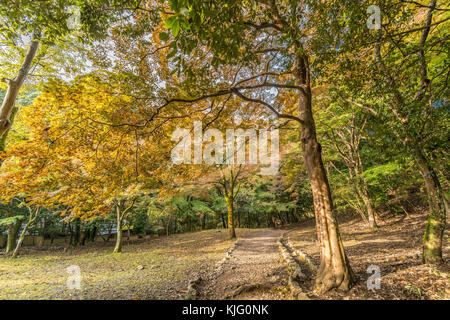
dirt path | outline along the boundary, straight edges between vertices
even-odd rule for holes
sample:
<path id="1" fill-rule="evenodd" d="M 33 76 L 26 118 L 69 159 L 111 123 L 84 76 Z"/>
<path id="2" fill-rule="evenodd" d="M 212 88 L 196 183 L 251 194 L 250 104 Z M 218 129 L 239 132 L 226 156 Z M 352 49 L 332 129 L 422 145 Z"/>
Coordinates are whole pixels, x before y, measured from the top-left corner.
<path id="1" fill-rule="evenodd" d="M 287 282 L 287 277 L 286 267 L 282 262 L 276 240 L 283 234 L 284 230 L 269 230 L 271 229 L 253 232 L 237 241 L 235 248 L 228 259 L 223 262 L 222 266 L 203 281 L 199 288 L 201 299 L 290 299 L 289 293 L 286 288 Z"/>

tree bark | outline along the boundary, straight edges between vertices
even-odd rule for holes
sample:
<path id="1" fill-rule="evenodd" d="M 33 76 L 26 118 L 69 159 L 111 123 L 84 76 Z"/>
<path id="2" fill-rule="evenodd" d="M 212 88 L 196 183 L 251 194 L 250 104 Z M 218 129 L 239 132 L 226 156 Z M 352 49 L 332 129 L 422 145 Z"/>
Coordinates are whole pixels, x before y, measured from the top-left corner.
<path id="1" fill-rule="evenodd" d="M 27 51 L 25 58 L 17 75 L 13 80 L 6 79 L 2 79 L 2 81 L 8 83 L 7 90 L 0 109 L 0 137 L 4 135 L 7 132 L 11 125 L 11 121 L 10 119 L 18 93 L 30 69 L 33 60 L 36 54 L 38 48 L 39 42 L 39 35 L 33 34 L 33 39 Z"/>
<path id="2" fill-rule="evenodd" d="M 9 128 L 0 138 L 0 152 L 4 152 L 6 148 L 6 143 L 9 131 L 11 130 Z M 14 118 L 18 110 L 18 108 L 16 107 L 14 107 L 11 113 L 10 119 L 10 123 L 12 124 L 14 120 Z M 2 166 L 4 159 L 2 158 L 0 158 L 0 167 Z"/>
<path id="3" fill-rule="evenodd" d="M 233 197 L 231 196 L 225 196 L 226 202 L 227 204 L 228 220 L 229 239 L 237 238 L 236 237 L 234 222 Z"/>
<path id="4" fill-rule="evenodd" d="M 113 253 L 121 253 L 122 251 L 122 226 L 123 218 L 119 205 L 116 206 L 117 223 L 116 242 L 115 247 Z"/>
<path id="5" fill-rule="evenodd" d="M 133 198 L 130 205 L 129 206 L 125 208 L 125 204 L 126 200 L 119 200 L 115 202 L 116 215 L 117 223 L 117 231 L 116 244 L 113 253 L 121 253 L 122 251 L 123 224 L 124 219 L 125 219 L 134 205 L 136 198 Z"/>
<path id="6" fill-rule="evenodd" d="M 6 246 L 5 250 L 5 254 L 8 254 L 12 252 L 16 244 L 16 240 L 19 232 L 22 225 L 22 220 L 18 220 L 13 224 L 8 225 L 7 243 Z"/>
<path id="7" fill-rule="evenodd" d="M 76 218 L 75 220 L 74 233 L 73 245 L 76 246 L 80 245 L 81 233 L 81 225 L 80 218 Z"/>
<path id="8" fill-rule="evenodd" d="M 321 147 L 317 140 L 315 124 L 312 113 L 312 98 L 310 84 L 309 63 L 306 55 L 298 55 L 296 61 L 294 72 L 297 84 L 302 87 L 299 97 L 299 116 L 302 121 L 301 143 L 303 154 L 305 164 L 312 190 L 316 220 L 316 226 L 318 238 L 320 246 L 320 265 L 316 279 L 316 290 L 319 292 L 325 292 L 334 288 L 342 290 L 349 290 L 355 281 L 355 278 L 344 250 L 343 244 L 339 232 L 332 200 L 329 184 L 322 160 L 321 153 Z"/>
<path id="9" fill-rule="evenodd" d="M 356 159 L 356 166 L 355 171 L 357 182 L 358 187 L 360 191 L 361 197 L 367 210 L 369 225 L 370 228 L 374 229 L 378 228 L 375 215 L 375 210 L 373 206 L 371 197 L 370 197 L 368 185 L 366 180 L 363 176 L 364 168 L 362 163 L 361 156 L 359 150 L 359 143 L 354 147 L 354 151 Z"/>
<path id="10" fill-rule="evenodd" d="M 221 219 L 223 227 L 225 230 L 227 227 L 227 225 L 222 211 L 220 212 L 221 216 Z"/>
<path id="11" fill-rule="evenodd" d="M 21 233 L 17 244 L 12 254 L 11 258 L 13 259 L 17 257 L 18 253 L 19 250 L 22 244 L 25 237 L 26 233 L 37 217 L 37 216 L 39 212 L 39 208 L 36 208 L 34 213 L 31 208 L 30 210 L 30 215 L 28 220 L 24 228 Z"/>
<path id="12" fill-rule="evenodd" d="M 207 214 L 203 213 L 201 215 L 201 230 L 205 230 L 206 228 L 206 215 Z"/>
<path id="13" fill-rule="evenodd" d="M 429 214 L 423 241 L 423 263 L 434 264 L 438 264 L 443 263 L 442 252 L 442 243 L 446 222 L 446 215 L 445 196 L 436 174 L 433 168 L 421 150 L 415 149 L 415 158 L 425 182 L 429 205 Z"/>

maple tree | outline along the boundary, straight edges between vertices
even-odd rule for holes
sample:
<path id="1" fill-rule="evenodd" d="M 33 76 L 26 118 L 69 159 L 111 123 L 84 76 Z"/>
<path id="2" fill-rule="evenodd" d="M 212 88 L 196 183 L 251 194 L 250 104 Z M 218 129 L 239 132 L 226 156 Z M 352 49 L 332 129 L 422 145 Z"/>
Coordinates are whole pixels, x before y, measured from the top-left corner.
<path id="1" fill-rule="evenodd" d="M 333 289 L 348 291 L 357 281 L 344 248 L 337 221 L 340 213 L 357 213 L 375 237 L 385 225 L 380 211 L 402 212 L 410 217 L 411 197 L 425 193 L 428 200 L 428 219 L 422 246 L 424 263 L 443 264 L 443 247 L 448 207 L 448 165 L 444 159 L 448 156 L 448 37 L 446 11 L 437 0 L 429 0 L 425 6 L 414 2 L 394 1 L 389 4 L 375 0 L 383 12 L 379 30 L 368 28 L 365 7 L 373 2 L 264 0 L 226 1 L 98 1 L 94 4 L 83 0 L 73 2 L 81 7 L 85 17 L 81 24 L 85 38 L 82 56 L 88 68 L 83 75 L 74 63 L 80 56 L 67 59 L 71 77 L 57 73 L 64 58 L 64 42 L 79 36 L 67 29 L 62 3 L 24 1 L 24 7 L 1 12 L 8 42 L 29 35 L 29 49 L 9 43 L 0 55 L 9 59 L 1 73 L 3 105 L 0 114 L 0 215 L 0 229 L 8 227 L 6 253 L 11 253 L 18 238 L 12 257 L 16 257 L 27 233 L 47 216 L 70 230 L 70 245 L 82 245 L 106 225 L 109 240 L 116 226 L 115 254 L 122 251 L 125 230 L 141 237 L 148 233 L 161 235 L 212 228 L 228 228 L 229 239 L 236 238 L 237 227 L 276 227 L 314 217 L 321 262 L 315 280 L 318 295 Z M 255 132 L 280 129 L 280 155 L 272 177 L 259 174 L 269 163 L 252 163 L 261 154 L 254 150 Z M 21 22 L 18 15 L 25 9 L 29 13 L 31 24 Z M 243 156 L 250 164 L 228 161 Z M 271 146 L 278 145 L 272 135 Z"/>

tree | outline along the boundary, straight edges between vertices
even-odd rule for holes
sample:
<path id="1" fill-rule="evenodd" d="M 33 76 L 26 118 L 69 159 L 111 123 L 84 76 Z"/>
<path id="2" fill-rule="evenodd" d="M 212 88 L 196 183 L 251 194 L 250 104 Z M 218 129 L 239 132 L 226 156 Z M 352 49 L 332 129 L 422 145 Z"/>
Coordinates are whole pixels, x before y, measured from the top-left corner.
<path id="1" fill-rule="evenodd" d="M 229 173 L 224 173 L 221 168 L 221 179 L 219 182 L 222 188 L 223 193 L 226 203 L 227 207 L 228 219 L 229 239 L 236 238 L 234 217 L 235 213 L 234 211 L 235 203 L 235 199 L 239 193 L 240 187 L 238 180 L 241 172 L 242 167 L 240 164 L 236 172 L 233 167 L 228 168 Z"/>
<path id="2" fill-rule="evenodd" d="M 22 119 L 30 129 L 28 139 L 14 145 L 7 150 L 7 160 L 3 163 L 0 179 L 3 186 L 1 196 L 7 198 L 19 194 L 25 194 L 36 204 L 46 208 L 63 207 L 62 213 L 70 212 L 70 218 L 77 221 L 92 219 L 109 213 L 112 203 L 117 214 L 118 250 L 120 250 L 121 230 L 123 220 L 132 212 L 125 205 L 123 200 L 140 192 L 140 186 L 154 183 L 151 173 L 154 168 L 152 158 L 157 156 L 156 149 L 158 145 L 138 136 L 134 130 L 114 125 L 114 121 L 121 121 L 122 117 L 133 117 L 133 106 L 128 98 L 111 93 L 112 86 L 103 84 L 98 77 L 90 76 L 79 79 L 71 85 L 58 81 L 49 83 L 42 93 L 31 106 L 23 109 Z M 138 152 L 144 161 L 139 167 Z M 116 110 L 118 106 L 122 107 L 120 116 Z M 65 101 L 63 107 L 59 101 Z"/>
<path id="3" fill-rule="evenodd" d="M 382 28 L 373 31 L 352 27 L 364 23 L 366 18 L 361 13 L 360 5 L 347 5 L 340 9 L 349 17 L 346 25 L 350 26 L 346 33 L 341 33 L 334 41 L 341 42 L 339 49 L 328 57 L 327 62 L 331 59 L 339 66 L 335 74 L 340 76 L 329 77 L 336 84 L 340 84 L 342 99 L 359 107 L 366 112 L 377 118 L 382 134 L 390 139 L 390 147 L 400 148 L 414 159 L 422 175 L 429 203 L 429 214 L 423 242 L 423 263 L 442 263 L 442 240 L 446 222 L 448 202 L 435 168 L 438 161 L 434 160 L 441 154 L 448 137 L 445 106 L 448 97 L 448 49 L 447 25 L 449 20 L 445 16 L 445 11 L 437 1 L 431 0 L 425 5 L 399 1 L 392 5 L 388 5 L 380 1 L 376 3 L 383 13 Z M 317 27 L 331 29 L 326 22 L 317 21 Z M 331 30 L 341 29 L 337 22 Z M 368 47 L 370 51 L 359 50 L 363 47 Z M 352 77 L 348 77 L 338 78 L 351 73 Z M 388 21 L 396 21 L 395 25 Z"/>
<path id="4" fill-rule="evenodd" d="M 4 203 L 0 205 L 0 211 L 3 217 L 0 220 L 0 226 L 5 226 L 7 230 L 7 238 L 5 250 L 5 254 L 9 254 L 13 251 L 17 241 L 18 236 L 24 220 L 26 216 L 26 211 L 24 207 L 18 207 L 16 199 L 9 199 Z"/>
<path id="5" fill-rule="evenodd" d="M 116 213 L 116 221 L 117 219 L 116 226 L 117 230 L 115 247 L 113 252 L 116 253 L 121 253 L 122 251 L 122 232 L 124 219 L 126 219 L 129 214 L 130 214 L 133 207 L 136 199 L 135 198 L 131 199 L 131 200 L 129 204 L 127 204 L 125 199 L 113 199 L 114 209 Z"/>
<path id="6" fill-rule="evenodd" d="M 347 168 L 348 174 L 348 183 L 350 187 L 354 189 L 352 197 L 356 198 L 363 208 L 362 217 L 368 223 L 369 228 L 374 229 L 378 228 L 376 221 L 376 215 L 373 201 L 369 190 L 369 186 L 364 175 L 365 166 L 363 165 L 362 152 L 363 144 L 367 134 L 367 123 L 369 120 L 366 114 L 359 115 L 347 102 L 343 105 L 337 105 L 331 101 L 326 100 L 327 107 L 322 109 L 318 112 L 321 129 L 319 131 L 323 136 L 330 155 L 334 153 L 338 154 Z M 339 171 L 331 160 L 329 164 Z M 355 207 L 359 212 L 359 204 Z M 345 178 L 340 175 L 340 179 Z"/>
<path id="7" fill-rule="evenodd" d="M 28 219 L 21 233 L 16 246 L 11 256 L 11 258 L 16 258 L 18 254 L 20 248 L 25 237 L 26 233 L 33 223 L 34 223 L 38 216 L 40 209 L 39 205 L 34 208 L 28 207 L 29 213 Z"/>
<path id="8" fill-rule="evenodd" d="M 348 290 L 354 282 L 354 276 L 344 251 L 337 224 L 329 185 L 321 155 L 321 147 L 317 140 L 316 131 L 312 110 L 312 98 L 311 87 L 314 80 L 311 76 L 311 59 L 314 55 L 314 48 L 308 45 L 321 37 L 322 34 L 312 34 L 311 17 L 322 7 L 308 2 L 272 1 L 255 2 L 201 1 L 187 0 L 169 2 L 174 14 L 166 18 L 165 26 L 170 29 L 174 39 L 170 44 L 172 50 L 169 55 L 186 78 L 185 85 L 189 93 L 194 97 L 193 102 L 206 98 L 228 95 L 234 95 L 245 101 L 261 105 L 269 109 L 279 118 L 297 121 L 301 125 L 302 131 L 301 142 L 304 161 L 312 188 L 317 225 L 316 226 L 321 249 L 321 263 L 316 280 L 316 286 L 319 291 L 326 291 L 335 288 Z M 283 105 L 275 106 L 268 102 L 266 88 L 278 90 L 296 90 L 298 95 L 297 117 Z M 195 60 L 189 60 L 188 55 L 203 48 L 197 44 L 202 44 L 211 49 L 202 64 Z M 211 85 L 208 90 L 202 92 L 197 88 L 188 90 L 192 83 L 205 82 Z M 230 77 L 221 73 L 222 69 L 230 68 L 234 71 Z M 161 33 L 160 39 L 169 39 L 168 33 Z M 321 46 L 328 46 L 323 40 Z M 220 85 L 213 84 L 220 80 Z M 259 93 L 261 98 L 254 97 Z"/>
<path id="9" fill-rule="evenodd" d="M 40 43 L 45 47 L 62 45 L 76 30 L 78 39 L 85 43 L 94 40 L 104 38 L 109 26 L 120 17 L 123 11 L 140 10 L 140 0 L 117 1 L 113 0 L 98 1 L 94 3 L 86 0 L 71 0 L 62 2 L 23 0 L 19 4 L 9 5 L 7 0 L 0 0 L 0 18 L 3 39 L 11 49 L 15 47 L 15 43 L 23 37 L 31 37 L 31 41 L 25 54 L 20 68 L 16 74 L 10 79 L 4 77 L 0 80 L 8 85 L 0 110 L 0 137 L 4 135 L 12 123 L 11 118 L 17 96 L 33 65 Z"/>

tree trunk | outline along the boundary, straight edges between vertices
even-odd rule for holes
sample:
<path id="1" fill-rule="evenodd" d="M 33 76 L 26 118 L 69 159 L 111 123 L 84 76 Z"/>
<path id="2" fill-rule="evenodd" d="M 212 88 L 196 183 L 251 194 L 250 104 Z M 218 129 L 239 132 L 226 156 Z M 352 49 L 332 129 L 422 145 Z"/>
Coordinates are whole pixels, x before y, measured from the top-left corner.
<path id="1" fill-rule="evenodd" d="M 423 263 L 436 264 L 443 263 L 442 252 L 442 241 L 446 223 L 446 214 L 445 197 L 442 188 L 434 170 L 425 157 L 425 156 L 421 150 L 416 150 L 415 154 L 415 158 L 425 182 L 429 205 L 429 214 L 423 241 Z"/>
<path id="2" fill-rule="evenodd" d="M 242 227 L 241 226 L 241 218 L 239 209 L 237 209 L 236 212 L 237 212 L 238 224 L 238 228 Z"/>
<path id="3" fill-rule="evenodd" d="M 377 229 L 378 227 L 375 216 L 375 210 L 373 206 L 372 201 L 369 194 L 367 183 L 361 175 L 359 170 L 355 168 L 355 186 L 357 195 L 362 201 L 366 210 L 367 214 L 367 219 L 363 219 L 368 223 L 369 228 L 373 229 Z M 351 168 L 348 169 L 351 170 Z"/>
<path id="4" fill-rule="evenodd" d="M 166 226 L 166 236 L 169 236 L 169 230 L 171 229 L 169 229 L 171 217 L 171 215 L 169 214 Z"/>
<path id="5" fill-rule="evenodd" d="M 117 219 L 117 223 L 116 242 L 115 247 L 113 253 L 121 253 L 122 251 L 122 220 L 123 218 L 120 209 L 118 205 L 116 208 Z"/>
<path id="6" fill-rule="evenodd" d="M 362 162 L 361 156 L 359 150 L 359 144 L 353 148 L 356 155 L 356 161 L 357 163 L 355 175 L 356 175 L 357 183 L 363 201 L 367 211 L 369 224 L 369 228 L 375 229 L 379 227 L 376 222 L 375 214 L 375 210 L 372 203 L 372 199 L 370 197 L 368 185 L 366 180 L 363 176 L 364 168 Z"/>
<path id="7" fill-rule="evenodd" d="M 19 239 L 15 248 L 12 254 L 11 258 L 16 258 L 19 250 L 23 241 L 25 237 L 26 232 L 28 228 L 29 224 L 27 223 L 21 233 Z"/>
<path id="8" fill-rule="evenodd" d="M 206 214 L 204 213 L 202 213 L 201 218 L 201 230 L 205 230 L 206 228 Z"/>
<path id="9" fill-rule="evenodd" d="M 79 244 L 80 246 L 84 246 L 86 244 L 86 240 L 89 236 L 89 230 L 85 230 L 81 232 L 81 235 Z"/>
<path id="10" fill-rule="evenodd" d="M 344 250 L 343 244 L 340 236 L 333 206 L 329 184 L 323 164 L 321 154 L 321 145 L 317 142 L 315 125 L 312 113 L 312 108 L 309 67 L 308 59 L 304 54 L 297 58 L 294 74 L 298 85 L 302 86 L 299 97 L 299 115 L 302 122 L 301 144 L 305 164 L 312 190 L 316 220 L 316 226 L 320 248 L 320 265 L 316 279 L 316 290 L 319 292 L 325 292 L 334 288 L 344 290 L 349 290 L 353 284 L 355 278 Z"/>
<path id="11" fill-rule="evenodd" d="M 368 218 L 369 228 L 373 229 L 377 229 L 378 227 L 375 217 L 375 211 L 373 207 L 372 202 L 368 193 L 368 191 L 366 188 L 366 186 L 362 186 L 361 195 L 362 195 L 362 199 L 367 210 Z"/>
<path id="12" fill-rule="evenodd" d="M 7 90 L 0 109 L 0 137 L 4 135 L 7 132 L 11 125 L 11 121 L 10 119 L 14 106 L 18 93 L 30 69 L 33 60 L 36 54 L 37 50 L 39 44 L 38 35 L 35 34 L 31 43 L 27 51 L 25 58 L 17 75 L 14 79 L 10 80 L 6 79 L 0 79 L 4 82 L 8 83 Z"/>
<path id="13" fill-rule="evenodd" d="M 8 225 L 7 243 L 6 245 L 5 254 L 8 254 L 12 252 L 16 244 L 16 240 L 23 222 L 21 221 L 23 220 L 17 220 L 16 223 Z"/>
<path id="14" fill-rule="evenodd" d="M 110 227 L 109 225 L 108 234 L 106 242 L 109 242 L 111 239 L 113 235 L 112 234 L 112 229 L 113 225 L 111 223 Z"/>
<path id="15" fill-rule="evenodd" d="M 227 227 L 225 219 L 222 211 L 220 212 L 222 224 L 224 229 L 228 228 Z"/>
<path id="16" fill-rule="evenodd" d="M 79 218 L 76 218 L 75 222 L 74 233 L 73 245 L 76 246 L 80 245 L 81 233 L 81 223 Z"/>
<path id="17" fill-rule="evenodd" d="M 1 152 L 5 151 L 7 138 L 8 137 L 9 129 L 0 137 L 0 152 Z M 18 110 L 17 106 L 16 108 L 15 106 L 12 111 L 10 116 L 10 120 L 9 120 L 12 125 L 13 122 L 16 114 Z M 0 158 L 0 167 L 1 167 L 4 160 L 4 158 Z"/>
<path id="18" fill-rule="evenodd" d="M 97 230 L 98 230 L 97 226 L 93 226 L 92 230 L 91 228 L 90 239 L 88 239 L 92 242 L 95 242 L 95 238 L 97 234 Z"/>
<path id="19" fill-rule="evenodd" d="M 36 208 L 34 213 L 31 208 L 30 210 L 30 215 L 28 220 L 24 228 L 21 233 L 17 244 L 12 254 L 11 258 L 16 258 L 18 254 L 18 252 L 22 244 L 25 237 L 27 231 L 31 225 L 32 225 L 36 218 L 38 214 L 39 210 L 39 208 Z"/>
<path id="20" fill-rule="evenodd" d="M 228 196 L 225 196 L 226 202 L 227 203 L 228 219 L 229 239 L 237 238 L 236 237 L 236 236 L 234 224 L 234 220 L 233 203 L 233 198 Z"/>

